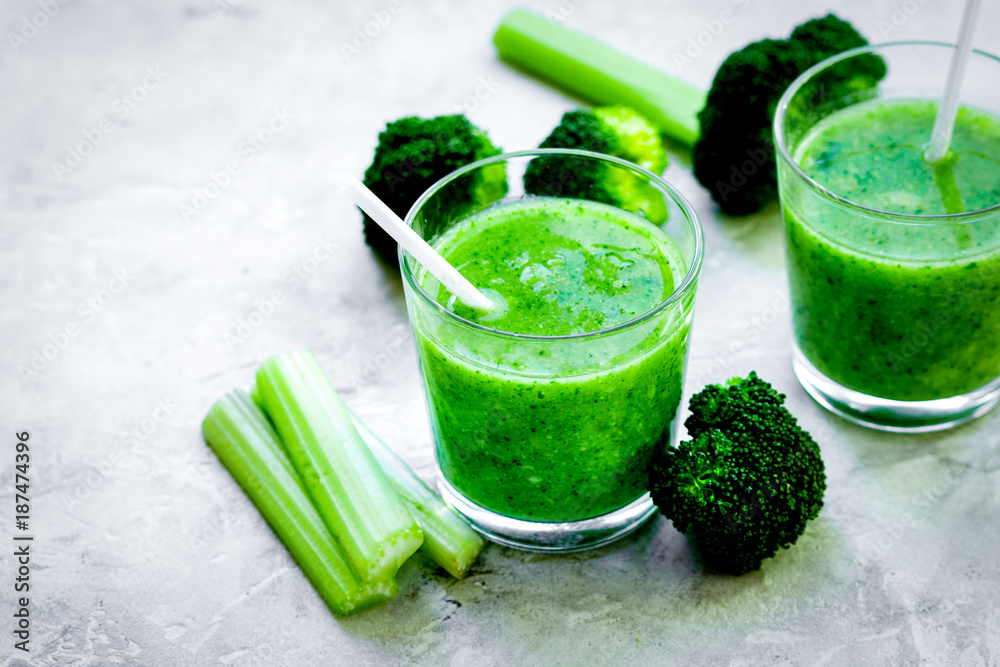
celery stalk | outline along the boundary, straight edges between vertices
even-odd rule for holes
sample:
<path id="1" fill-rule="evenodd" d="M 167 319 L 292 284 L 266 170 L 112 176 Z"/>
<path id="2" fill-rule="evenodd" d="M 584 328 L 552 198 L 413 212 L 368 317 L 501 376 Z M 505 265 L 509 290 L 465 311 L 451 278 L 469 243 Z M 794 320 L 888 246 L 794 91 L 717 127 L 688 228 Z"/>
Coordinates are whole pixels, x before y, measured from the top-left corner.
<path id="1" fill-rule="evenodd" d="M 420 549 L 455 578 L 462 578 L 481 551 L 484 545 L 482 537 L 455 511 L 418 477 L 406 463 L 387 446 L 352 412 L 351 416 L 355 427 L 379 465 L 422 530 L 424 539 Z M 255 382 L 251 389 L 251 395 L 256 403 L 261 403 Z"/>
<path id="2" fill-rule="evenodd" d="M 266 415 L 257 387 L 256 380 L 252 381 L 249 393 L 250 397 L 255 405 Z"/>
<path id="3" fill-rule="evenodd" d="M 455 578 L 462 578 L 481 551 L 484 544 L 483 540 L 459 514 L 450 507 L 415 474 L 412 469 L 387 446 L 352 412 L 355 427 L 381 467 L 421 527 L 425 539 L 420 549 Z"/>
<path id="4" fill-rule="evenodd" d="M 620 104 L 633 108 L 654 123 L 662 133 L 691 147 L 701 133 L 697 114 L 705 104 L 706 93 L 696 87 L 593 39 L 534 12 L 518 9 L 505 16 L 494 35 L 494 42 L 500 58 L 512 65 L 596 105 Z"/>
<path id="5" fill-rule="evenodd" d="M 291 466 L 272 427 L 265 416 L 244 391 L 236 390 L 219 399 L 208 412 L 202 424 L 202 431 L 206 442 L 265 518 L 329 608 L 339 615 L 352 614 L 392 599 L 399 590 L 394 579 L 365 583 L 359 580 L 349 565 L 343 552 L 310 502 L 300 480 Z"/>
<path id="6" fill-rule="evenodd" d="M 421 530 L 380 468 L 353 425 L 350 413 L 340 400 L 313 354 L 307 351 L 294 351 L 273 356 L 263 363 L 256 373 L 256 390 L 260 401 L 275 427 L 316 509 L 344 551 L 354 571 L 362 581 L 377 581 L 392 576 L 403 562 L 423 543 Z"/>

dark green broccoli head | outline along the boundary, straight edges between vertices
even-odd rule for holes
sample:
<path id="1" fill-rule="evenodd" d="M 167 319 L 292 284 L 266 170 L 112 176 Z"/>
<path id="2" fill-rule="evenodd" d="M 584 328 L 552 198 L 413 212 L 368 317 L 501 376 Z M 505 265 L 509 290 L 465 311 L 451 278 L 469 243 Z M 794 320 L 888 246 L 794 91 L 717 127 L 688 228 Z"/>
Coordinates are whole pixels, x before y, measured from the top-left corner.
<path id="1" fill-rule="evenodd" d="M 463 115 L 447 115 L 427 119 L 411 116 L 389 123 L 379 137 L 373 160 L 364 175 L 364 184 L 403 219 L 413 204 L 432 184 L 457 169 L 480 159 L 500 154 L 500 150 L 493 145 L 486 134 Z M 458 188 L 449 188 L 457 209 L 500 199 L 507 190 L 503 169 L 483 172 L 482 178 L 466 180 L 470 186 L 460 193 Z M 397 243 L 365 213 L 364 228 L 366 242 L 389 265 L 398 265 Z"/>
<path id="2" fill-rule="evenodd" d="M 788 40 L 767 39 L 752 43 L 728 57 L 717 72 L 699 117 L 701 132 L 692 154 L 695 175 L 726 214 L 742 215 L 754 212 L 778 197 L 772 123 L 778 101 L 790 84 L 806 70 L 833 55 L 869 43 L 850 24 L 831 14 L 799 25 Z M 852 60 L 851 71 L 839 71 L 840 79 L 860 81 L 859 86 L 873 87 L 885 74 L 884 61 L 874 56 L 869 59 Z"/>
<path id="3" fill-rule="evenodd" d="M 785 397 L 752 372 L 746 379 L 736 378 L 723 385 L 710 385 L 690 399 L 691 415 L 685 424 L 692 439 L 657 453 L 651 468 L 651 495 L 663 514 L 695 544 L 707 563 L 721 572 L 739 575 L 759 568 L 762 561 L 794 543 L 804 531 L 807 522 L 817 516 L 824 502 L 825 472 L 818 445 L 783 405 Z"/>
<path id="4" fill-rule="evenodd" d="M 640 179 L 620 169 L 612 168 L 573 156 L 541 156 L 531 161 L 524 176 L 525 189 L 528 194 L 586 199 L 644 213 L 648 219 L 659 221 L 665 219 L 666 211 L 662 199 Z M 658 174 L 666 168 L 668 159 L 658 132 L 648 120 L 630 108 L 618 106 L 566 112 L 559 124 L 541 144 L 539 148 L 568 148 L 592 151 L 622 158 Z"/>
<path id="5" fill-rule="evenodd" d="M 868 41 L 849 23 L 831 13 L 826 16 L 810 20 L 796 27 L 791 34 L 789 40 L 797 43 L 806 48 L 815 64 L 832 56 L 850 49 L 868 45 Z"/>
<path id="6" fill-rule="evenodd" d="M 869 97 L 877 85 L 887 74 L 886 62 L 878 55 L 863 55 L 838 64 L 828 69 L 812 83 L 815 89 L 810 104 L 814 110 L 822 106 L 831 105 L 835 108 L 840 108 L 848 102 L 854 103 L 852 96 L 859 92 L 866 93 Z M 810 63 L 808 67 L 847 50 L 864 46 L 869 44 L 851 25 L 831 14 L 824 17 L 812 20 L 797 27 L 792 33 L 789 41 L 802 45 L 810 53 L 819 58 L 815 63 Z"/>

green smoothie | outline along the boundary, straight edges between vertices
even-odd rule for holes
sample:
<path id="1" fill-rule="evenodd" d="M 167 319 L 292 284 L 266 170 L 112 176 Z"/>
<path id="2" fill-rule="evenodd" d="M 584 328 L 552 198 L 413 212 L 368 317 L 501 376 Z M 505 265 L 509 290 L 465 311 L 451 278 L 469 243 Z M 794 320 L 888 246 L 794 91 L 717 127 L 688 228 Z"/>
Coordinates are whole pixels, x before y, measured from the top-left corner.
<path id="1" fill-rule="evenodd" d="M 960 395 L 984 386 L 1000 376 L 1000 225 L 996 217 L 960 224 L 939 221 L 916 224 L 887 223 L 883 214 L 836 208 L 812 195 L 792 191 L 783 197 L 794 330 L 800 350 L 817 369 L 845 387 L 878 397 L 906 401 L 932 400 Z M 934 166 L 921 158 L 933 126 L 938 103 L 924 100 L 892 100 L 861 103 L 837 112 L 820 122 L 797 146 L 793 156 L 804 172 L 826 190 L 863 206 L 893 213 L 939 215 L 976 211 L 1000 204 L 1000 118 L 971 108 L 960 109 L 948 159 Z"/>
<path id="2" fill-rule="evenodd" d="M 432 276 L 419 272 L 416 279 L 433 300 L 483 329 L 415 317 L 418 347 L 438 446 L 438 458 L 444 478 L 470 501 L 505 516 L 536 521 L 565 522 L 600 516 L 632 502 L 646 492 L 648 462 L 655 445 L 668 437 L 680 402 L 690 314 L 690 299 L 675 302 L 644 318 L 672 295 L 688 271 L 680 251 L 664 232 L 639 217 L 599 203 L 553 198 L 536 198 L 494 207 L 464 220 L 437 239 L 433 245 L 475 285 L 487 292 L 501 307 L 487 314 L 465 310 Z M 610 332 L 581 336 L 621 326 Z"/>

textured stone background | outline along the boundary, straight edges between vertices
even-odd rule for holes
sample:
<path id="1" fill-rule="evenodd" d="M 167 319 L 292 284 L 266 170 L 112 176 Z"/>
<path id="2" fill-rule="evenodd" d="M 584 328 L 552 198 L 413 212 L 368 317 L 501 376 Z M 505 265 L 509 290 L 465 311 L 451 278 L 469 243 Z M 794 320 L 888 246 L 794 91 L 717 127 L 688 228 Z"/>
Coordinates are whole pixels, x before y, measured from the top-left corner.
<path id="1" fill-rule="evenodd" d="M 233 386 L 248 386 L 254 366 L 272 352 L 294 347 L 314 349 L 346 401 L 427 479 L 433 474 L 430 434 L 399 281 L 377 264 L 362 243 L 360 216 L 330 185 L 338 175 L 362 173 L 383 123 L 405 114 L 437 114 L 463 107 L 506 150 L 535 146 L 574 102 L 498 64 L 489 37 L 511 2 L 401 1 L 402 11 L 349 63 L 340 48 L 388 2 L 221 0 L 124 2 L 68 0 L 36 34 L 10 41 L 40 9 L 41 0 L 5 0 L 0 7 L 0 303 L 0 522 L 6 541 L 13 531 L 13 431 L 32 430 L 32 664 L 44 665 L 565 664 L 997 664 L 1000 659 L 1000 535 L 1000 412 L 945 435 L 904 437 L 875 434 L 825 414 L 798 387 L 790 369 L 787 301 L 777 209 L 738 222 L 720 218 L 680 156 L 667 172 L 704 217 L 707 251 L 691 351 L 688 389 L 755 369 L 789 395 L 789 405 L 822 444 L 830 478 L 826 507 L 796 547 L 740 579 L 704 573 L 685 539 L 662 518 L 617 545 L 582 555 L 549 558 L 489 546 L 472 577 L 455 583 L 418 558 L 403 568 L 396 602 L 352 619 L 334 619 L 200 437 L 199 421 L 213 400 Z M 562 11 L 567 23 L 705 87 L 727 52 L 763 36 L 785 36 L 795 23 L 834 8 L 873 39 L 952 39 L 960 20 L 957 0 L 806 2 L 788 0 L 616 1 L 526 2 L 541 11 Z M 1 558 L 0 661 L 12 662 L 13 558 Z M 680 73 L 673 56 L 725 9 L 736 18 Z M 235 347 L 224 341 L 276 289 L 283 300 Z M 998 53 L 1000 5 L 988 3 L 976 44 Z M 54 340 L 67 343 L 34 376 L 23 378 L 17 370 Z M 76 166 L 54 169 L 86 135 L 101 140 Z M 214 197 L 187 221 L 180 208 L 206 188 Z M 216 191 L 210 178 L 232 161 L 240 171 Z M 258 149 L 245 142 L 273 123 L 278 130 Z M 493 89 L 483 100 L 470 98 L 484 78 Z M 334 257 L 316 262 L 314 252 L 331 244 Z"/>

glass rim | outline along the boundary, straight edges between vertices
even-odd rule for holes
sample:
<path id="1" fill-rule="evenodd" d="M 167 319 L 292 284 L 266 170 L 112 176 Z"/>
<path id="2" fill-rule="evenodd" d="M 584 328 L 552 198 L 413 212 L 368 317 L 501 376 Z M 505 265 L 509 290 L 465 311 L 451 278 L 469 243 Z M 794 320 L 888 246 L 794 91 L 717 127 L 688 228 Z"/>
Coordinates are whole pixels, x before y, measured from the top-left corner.
<path id="1" fill-rule="evenodd" d="M 790 101 L 806 82 L 822 71 L 841 61 L 866 53 L 873 53 L 895 47 L 912 46 L 944 47 L 952 50 L 958 47 L 955 43 L 919 40 L 880 43 L 854 48 L 832 56 L 811 67 L 797 77 L 779 99 L 772 127 L 777 155 L 789 163 L 795 176 L 804 181 L 808 188 L 821 197 L 835 204 L 864 215 L 878 217 L 879 221 L 891 224 L 914 225 L 964 224 L 974 222 L 1000 212 L 1000 202 L 986 208 L 951 214 L 916 214 L 895 212 L 868 206 L 855 202 L 824 187 L 807 174 L 802 169 L 789 153 L 782 130 L 782 126 Z M 1000 64 L 1000 57 L 978 49 L 972 49 L 973 53 Z"/>
<path id="2" fill-rule="evenodd" d="M 692 289 L 700 273 L 704 251 L 704 238 L 702 226 L 695 210 L 683 195 L 663 178 L 640 166 L 620 158 L 587 150 L 555 148 L 539 148 L 503 153 L 476 161 L 458 169 L 441 178 L 427 189 L 410 208 L 404 220 L 405 224 L 411 228 L 416 214 L 429 199 L 449 183 L 467 173 L 498 162 L 506 162 L 512 159 L 556 154 L 570 155 L 607 162 L 632 171 L 652 182 L 665 191 L 665 195 L 671 197 L 684 213 L 694 232 L 695 242 L 694 253 L 683 279 L 670 295 L 654 307 L 623 323 L 596 331 L 559 335 L 522 334 L 489 327 L 466 319 L 449 310 L 429 296 L 418 283 L 407 262 L 408 254 L 402 246 L 398 246 L 398 257 L 402 274 L 417 295 L 438 312 L 460 324 L 489 334 L 517 339 L 540 340 L 569 340 L 603 336 L 642 324 L 678 301 Z"/>

